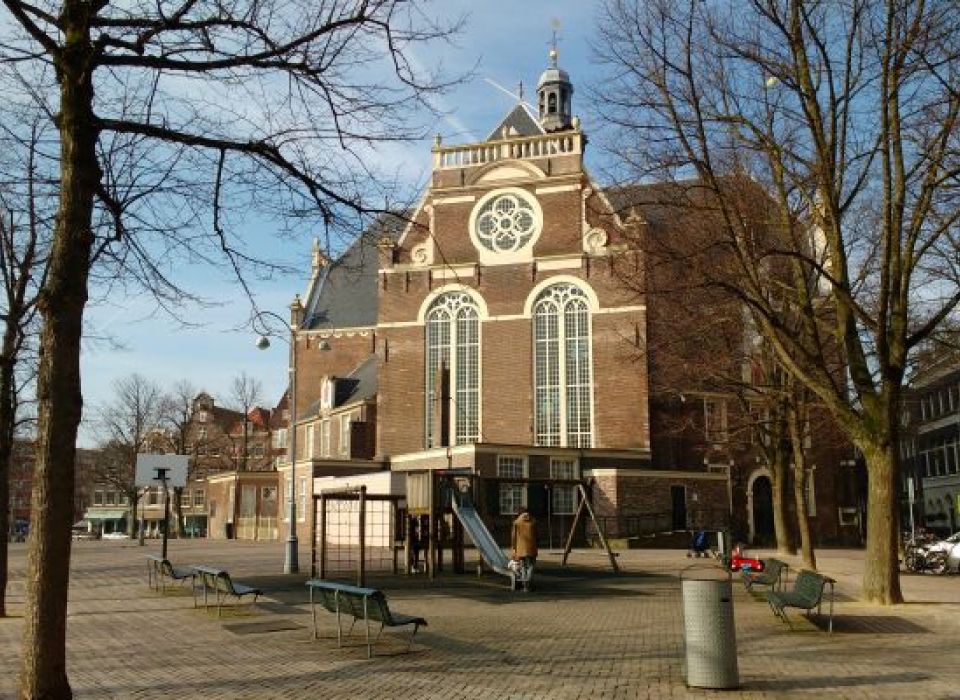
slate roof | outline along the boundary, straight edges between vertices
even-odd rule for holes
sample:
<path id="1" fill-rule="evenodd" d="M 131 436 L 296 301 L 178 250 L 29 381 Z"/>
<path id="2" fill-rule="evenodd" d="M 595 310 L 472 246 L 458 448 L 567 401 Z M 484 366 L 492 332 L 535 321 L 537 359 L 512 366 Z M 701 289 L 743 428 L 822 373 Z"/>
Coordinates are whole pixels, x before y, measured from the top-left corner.
<path id="1" fill-rule="evenodd" d="M 333 409 L 360 401 L 369 400 L 376 396 L 378 388 L 378 359 L 375 354 L 371 354 L 346 376 L 337 378 Z M 307 407 L 306 416 L 314 416 L 320 412 L 321 400 L 319 399 Z"/>
<path id="2" fill-rule="evenodd" d="M 384 216 L 368 228 L 339 258 L 324 269 L 322 276 L 306 306 L 303 327 L 307 329 L 338 329 L 376 326 L 378 309 L 377 278 L 379 265 L 377 243 L 384 235 L 398 241 L 407 220 L 398 216 Z"/>
<path id="3" fill-rule="evenodd" d="M 546 133 L 535 117 L 530 112 L 523 103 L 518 103 L 491 132 L 485 140 L 490 141 L 503 139 L 503 128 L 507 129 L 510 136 L 532 136 L 541 135 Z"/>

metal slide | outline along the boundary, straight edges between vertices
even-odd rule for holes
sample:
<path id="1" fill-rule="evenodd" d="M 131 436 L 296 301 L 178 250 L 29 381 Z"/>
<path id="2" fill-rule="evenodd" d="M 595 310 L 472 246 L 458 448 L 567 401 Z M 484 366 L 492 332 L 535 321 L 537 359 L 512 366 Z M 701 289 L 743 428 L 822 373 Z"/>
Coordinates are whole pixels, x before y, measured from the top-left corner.
<path id="1" fill-rule="evenodd" d="M 474 507 L 457 503 L 457 498 L 452 498 L 453 511 L 457 516 L 479 552 L 485 563 L 494 571 L 511 579 L 511 586 L 514 581 L 514 573 L 508 569 L 508 557 L 496 542 L 478 514 Z"/>

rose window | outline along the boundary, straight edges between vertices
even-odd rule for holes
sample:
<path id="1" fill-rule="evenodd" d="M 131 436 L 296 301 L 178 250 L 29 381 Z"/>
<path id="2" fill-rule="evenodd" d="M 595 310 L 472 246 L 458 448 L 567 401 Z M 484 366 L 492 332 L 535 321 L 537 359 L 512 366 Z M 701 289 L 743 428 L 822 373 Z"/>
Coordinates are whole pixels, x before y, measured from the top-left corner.
<path id="1" fill-rule="evenodd" d="M 505 194 L 489 201 L 480 210 L 476 219 L 476 234 L 479 241 L 488 250 L 499 253 L 514 252 L 524 247 L 535 234 L 536 221 L 533 209 L 530 203 L 520 196 L 512 194 Z"/>

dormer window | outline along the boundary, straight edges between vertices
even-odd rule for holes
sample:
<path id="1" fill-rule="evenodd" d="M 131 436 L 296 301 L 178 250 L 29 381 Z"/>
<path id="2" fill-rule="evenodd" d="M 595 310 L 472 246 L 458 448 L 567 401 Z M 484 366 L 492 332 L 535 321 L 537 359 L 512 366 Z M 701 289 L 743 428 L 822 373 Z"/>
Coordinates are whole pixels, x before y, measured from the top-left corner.
<path id="1" fill-rule="evenodd" d="M 557 97 L 555 93 L 550 93 L 548 97 L 548 114 L 555 114 L 557 110 Z"/>
<path id="2" fill-rule="evenodd" d="M 321 410 L 329 410 L 333 407 L 335 394 L 335 379 L 330 377 L 324 377 L 321 388 Z"/>

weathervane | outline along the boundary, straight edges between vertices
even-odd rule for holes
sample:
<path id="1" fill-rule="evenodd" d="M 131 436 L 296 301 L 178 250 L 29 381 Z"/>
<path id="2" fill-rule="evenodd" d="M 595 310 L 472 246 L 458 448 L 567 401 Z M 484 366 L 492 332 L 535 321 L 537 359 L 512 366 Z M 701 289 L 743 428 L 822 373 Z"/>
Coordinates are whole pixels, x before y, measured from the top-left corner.
<path id="1" fill-rule="evenodd" d="M 549 56 L 552 68 L 558 68 L 558 44 L 560 40 L 558 36 L 558 32 L 562 25 L 560 20 L 556 18 L 551 19 L 552 33 L 552 38 L 549 43 L 550 47 Z"/>

